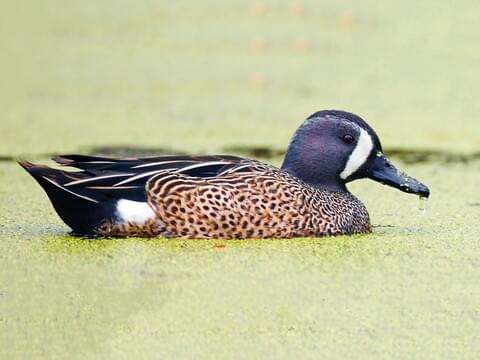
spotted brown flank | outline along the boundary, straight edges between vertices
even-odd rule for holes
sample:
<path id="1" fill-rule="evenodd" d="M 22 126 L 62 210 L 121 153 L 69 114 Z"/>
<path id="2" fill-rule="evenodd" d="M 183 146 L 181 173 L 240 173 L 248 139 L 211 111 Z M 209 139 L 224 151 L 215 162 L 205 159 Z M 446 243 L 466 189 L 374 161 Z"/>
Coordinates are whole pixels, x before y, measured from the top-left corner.
<path id="1" fill-rule="evenodd" d="M 318 190 L 278 169 L 261 163 L 242 159 L 238 159 L 212 177 L 195 177 L 180 173 L 163 172 L 150 179 L 147 185 L 148 202 L 159 218 L 163 220 L 167 232 L 172 236 L 190 238 L 281 238 L 319 236 L 363 232 L 371 231 L 368 214 L 362 203 L 351 195 Z"/>

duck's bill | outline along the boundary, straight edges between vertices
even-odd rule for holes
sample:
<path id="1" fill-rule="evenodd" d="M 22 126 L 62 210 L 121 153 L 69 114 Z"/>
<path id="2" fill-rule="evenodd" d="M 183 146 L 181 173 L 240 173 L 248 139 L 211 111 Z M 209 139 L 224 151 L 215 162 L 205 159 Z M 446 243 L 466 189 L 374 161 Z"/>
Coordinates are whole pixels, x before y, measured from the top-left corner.
<path id="1" fill-rule="evenodd" d="M 418 195 L 422 197 L 429 197 L 430 193 L 429 188 L 420 182 L 397 169 L 384 154 L 379 153 L 374 160 L 370 168 L 367 172 L 369 178 L 381 183 L 398 189 L 404 192 Z"/>

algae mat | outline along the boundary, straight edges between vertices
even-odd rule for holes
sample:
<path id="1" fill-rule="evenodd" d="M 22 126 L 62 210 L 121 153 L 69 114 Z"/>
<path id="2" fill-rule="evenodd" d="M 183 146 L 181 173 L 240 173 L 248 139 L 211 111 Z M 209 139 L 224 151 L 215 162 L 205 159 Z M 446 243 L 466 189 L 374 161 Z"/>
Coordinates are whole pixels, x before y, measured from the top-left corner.
<path id="1" fill-rule="evenodd" d="M 69 237 L 39 188 L 16 165 L 8 163 L 0 166 L 0 195 L 2 202 L 0 216 L 0 309 L 2 352 L 5 358 L 17 357 L 124 358 L 184 358 L 333 357 L 476 358 L 480 353 L 480 285 L 478 281 L 480 266 L 479 230 L 480 197 L 472 197 L 477 188 L 480 164 L 441 166 L 437 165 L 409 166 L 408 171 L 427 182 L 433 193 L 428 212 L 421 215 L 416 198 L 368 181 L 360 182 L 351 187 L 368 205 L 375 228 L 373 235 L 316 239 L 230 241 L 188 241 L 157 239 L 98 240 L 94 241 Z"/>
<path id="2" fill-rule="evenodd" d="M 478 42 L 480 2 L 467 0 L 452 2 L 422 1 L 186 1 L 166 2 L 70 1 L 47 0 L 32 2 L 5 0 L 0 15 L 0 102 L 0 161 L 0 189 L 0 358 L 281 358 L 478 358 L 480 354 L 480 243 L 479 161 L 480 129 L 478 125 L 480 77 Z M 431 187 L 432 197 L 426 215 L 419 213 L 417 198 L 367 181 L 353 183 L 351 189 L 365 201 L 375 226 L 373 235 L 316 239 L 227 241 L 187 241 L 156 239 L 101 240 L 92 241 L 70 237 L 39 187 L 11 160 L 20 157 L 41 161 L 50 153 L 91 152 L 92 148 L 135 147 L 135 151 L 204 153 L 258 149 L 250 153 L 279 153 L 302 118 L 322 108 L 338 108 L 358 112 L 374 126 L 386 147 L 426 162 L 401 166 Z"/>

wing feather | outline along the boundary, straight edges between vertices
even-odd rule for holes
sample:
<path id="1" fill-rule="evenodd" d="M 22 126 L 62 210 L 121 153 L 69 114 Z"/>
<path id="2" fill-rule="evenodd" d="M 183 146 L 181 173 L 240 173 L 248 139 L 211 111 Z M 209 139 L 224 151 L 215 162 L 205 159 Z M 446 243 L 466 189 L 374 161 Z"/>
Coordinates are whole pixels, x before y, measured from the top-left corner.
<path id="1" fill-rule="evenodd" d="M 200 179 L 205 178 L 220 178 L 238 171 L 247 172 L 261 163 L 239 157 L 227 155 L 195 156 L 168 156 L 141 158 L 128 158 L 122 159 L 81 155 L 63 155 L 52 158 L 60 165 L 77 168 L 82 171 L 66 172 L 66 180 L 60 185 L 68 188 L 96 190 L 104 193 L 109 192 L 120 193 L 120 189 L 131 191 L 135 189 L 144 189 L 148 181 L 153 177 L 163 176 L 176 173 Z"/>

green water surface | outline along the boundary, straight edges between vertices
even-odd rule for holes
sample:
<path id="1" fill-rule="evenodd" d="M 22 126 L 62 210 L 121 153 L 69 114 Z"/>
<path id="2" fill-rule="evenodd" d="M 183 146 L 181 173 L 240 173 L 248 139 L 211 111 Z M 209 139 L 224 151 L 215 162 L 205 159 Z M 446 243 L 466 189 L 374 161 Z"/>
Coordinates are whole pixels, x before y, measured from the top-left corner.
<path id="1" fill-rule="evenodd" d="M 356 181 L 349 188 L 366 203 L 375 228 L 372 235 L 316 239 L 224 241 L 148 239 L 92 240 L 70 237 L 39 186 L 11 158 L 23 157 L 46 164 L 48 153 L 88 152 L 98 146 L 131 146 L 192 153 L 224 152 L 224 148 L 242 146 L 285 148 L 290 136 L 305 116 L 322 108 L 339 108 L 360 113 L 375 127 L 387 149 L 430 150 L 472 156 L 480 149 L 479 103 L 476 95 L 480 93 L 479 4 L 474 1 L 443 2 L 309 1 L 100 2 L 47 0 L 35 2 L 5 2 L 0 17 L 1 76 L 0 161 L 0 358 L 16 358 L 126 358 L 223 358 L 419 358 L 478 358 L 480 354 L 480 161 L 407 163 L 394 159 L 401 168 L 430 186 L 432 193 L 425 215 L 418 210 L 418 198 L 369 181 Z M 279 157 L 267 160 L 278 165 Z"/>

